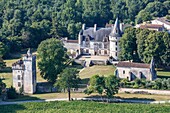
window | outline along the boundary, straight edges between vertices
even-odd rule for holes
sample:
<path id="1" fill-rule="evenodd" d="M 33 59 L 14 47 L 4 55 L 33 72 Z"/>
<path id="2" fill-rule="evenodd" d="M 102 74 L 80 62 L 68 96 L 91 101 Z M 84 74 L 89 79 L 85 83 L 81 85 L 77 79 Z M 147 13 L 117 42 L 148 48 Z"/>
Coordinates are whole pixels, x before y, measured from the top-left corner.
<path id="1" fill-rule="evenodd" d="M 115 45 L 117 45 L 117 42 L 115 42 Z"/>
<path id="2" fill-rule="evenodd" d="M 21 78 L 19 74 L 18 76 L 18 80 L 21 80 Z"/>
<path id="3" fill-rule="evenodd" d="M 21 87 L 21 83 L 19 81 L 18 83 L 18 87 Z"/>
<path id="4" fill-rule="evenodd" d="M 89 53 L 89 51 L 90 50 L 86 49 L 86 53 Z"/>
<path id="5" fill-rule="evenodd" d="M 117 47 L 115 49 L 117 52 Z"/>
<path id="6" fill-rule="evenodd" d="M 102 48 L 102 44 L 100 42 L 99 47 L 100 48 Z"/>
<path id="7" fill-rule="evenodd" d="M 107 55 L 107 50 L 106 51 L 105 49 L 104 54 Z"/>
<path id="8" fill-rule="evenodd" d="M 123 74 L 125 74 L 125 70 L 123 70 Z"/>
<path id="9" fill-rule="evenodd" d="M 117 52 L 116 51 L 115 56 L 117 56 Z"/>

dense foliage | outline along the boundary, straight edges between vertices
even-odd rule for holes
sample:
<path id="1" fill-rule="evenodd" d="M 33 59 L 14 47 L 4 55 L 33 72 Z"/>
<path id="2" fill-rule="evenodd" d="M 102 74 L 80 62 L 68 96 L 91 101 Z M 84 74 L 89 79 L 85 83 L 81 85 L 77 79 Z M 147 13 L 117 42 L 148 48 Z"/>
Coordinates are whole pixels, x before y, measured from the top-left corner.
<path id="1" fill-rule="evenodd" d="M 41 72 L 40 74 L 42 77 L 43 78 L 49 81 L 54 83 L 55 82 L 58 75 L 63 70 L 65 61 L 66 61 L 66 51 L 64 47 L 63 46 L 63 45 L 60 40 L 54 38 L 50 38 L 52 39 L 49 39 L 42 41 L 38 47 L 37 54 L 38 52 L 37 56 L 38 60 L 38 66 Z"/>
<path id="2" fill-rule="evenodd" d="M 85 91 L 84 92 L 89 95 L 89 94 L 94 93 L 96 92 L 102 96 L 103 92 L 108 98 L 112 98 L 114 94 L 115 95 L 117 92 L 118 94 L 119 85 L 119 81 L 117 77 L 112 75 L 111 75 L 107 77 L 96 75 L 94 77 L 93 75 L 90 79 L 89 85 Z"/>
<path id="3" fill-rule="evenodd" d="M 166 79 L 165 78 L 163 79 L 159 78 L 153 81 L 147 81 L 144 79 L 140 80 L 142 79 L 137 79 L 133 81 L 129 81 L 126 79 L 122 79 L 120 82 L 120 86 L 124 88 L 143 88 L 150 89 L 165 90 L 170 90 L 170 78 Z"/>
<path id="4" fill-rule="evenodd" d="M 38 102 L 21 104 L 10 105 L 6 105 L 0 106 L 0 111 L 3 113 L 9 112 L 26 113 L 30 112 L 30 113 L 34 112 L 39 113 L 55 113 L 53 112 L 62 113 L 84 113 L 124 113 L 133 113 L 131 112 L 140 113 L 169 113 L 170 109 L 170 104 L 138 104 L 116 103 L 104 104 L 106 103 L 89 102 L 77 101 L 67 102 L 62 101 L 58 102 L 41 102 L 43 103 Z"/>
<path id="5" fill-rule="evenodd" d="M 147 63 L 151 63 L 150 62 L 153 56 L 156 66 L 158 67 L 163 66 L 161 67 L 170 66 L 170 35 L 166 32 L 164 32 L 150 31 L 146 29 L 141 29 L 129 28 L 127 29 L 126 29 L 124 34 L 122 38 L 120 40 L 120 47 L 121 49 L 120 54 L 119 56 L 120 60 L 128 60 L 139 61 Z"/>
<path id="6" fill-rule="evenodd" d="M 41 41 L 45 39 L 53 37 L 57 38 L 62 37 L 68 37 L 72 39 L 76 39 L 82 23 L 86 23 L 88 27 L 96 23 L 99 26 L 103 26 L 108 22 L 112 23 L 118 16 L 122 22 L 129 23 L 140 22 L 149 20 L 152 18 L 160 16 L 166 16 L 170 8 L 169 6 L 170 2 L 167 0 L 107 0 L 1 0 L 0 3 L 0 46 L 6 44 L 2 48 L 6 50 L 5 57 L 9 57 L 7 53 L 17 51 L 23 48 L 27 47 L 36 48 Z M 0 54 L 2 53 L 0 48 Z"/>
<path id="7" fill-rule="evenodd" d="M 75 68 L 67 68 L 63 70 L 60 74 L 59 79 L 57 79 L 57 83 L 56 81 L 55 86 L 58 86 L 58 88 L 63 89 L 67 89 L 68 95 L 68 99 L 70 102 L 71 98 L 71 88 L 78 88 L 78 84 L 80 80 L 79 76 L 78 75 L 78 70 Z"/>
<path id="8" fill-rule="evenodd" d="M 13 99 L 17 98 L 18 95 L 14 87 L 12 87 L 12 86 L 8 89 L 7 94 L 8 99 Z"/>
<path id="9" fill-rule="evenodd" d="M 6 87 L 6 85 L 0 77 L 0 95 L 1 95 Z"/>

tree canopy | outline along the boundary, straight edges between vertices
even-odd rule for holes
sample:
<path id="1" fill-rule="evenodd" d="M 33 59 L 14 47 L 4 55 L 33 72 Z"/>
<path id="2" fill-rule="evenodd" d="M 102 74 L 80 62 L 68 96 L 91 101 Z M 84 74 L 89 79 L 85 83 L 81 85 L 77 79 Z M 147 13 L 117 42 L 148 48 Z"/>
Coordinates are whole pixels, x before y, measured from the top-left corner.
<path id="1" fill-rule="evenodd" d="M 125 30 L 125 32 L 120 40 L 120 50 L 121 48 L 120 54 L 119 56 L 120 60 L 130 60 L 143 62 L 148 63 L 150 63 L 151 60 L 153 56 L 154 57 L 156 66 L 158 67 L 161 66 L 170 66 L 169 64 L 170 54 L 169 56 L 170 46 L 169 44 L 170 36 L 167 32 L 149 31 L 151 30 L 141 29 L 129 28 Z"/>
<path id="2" fill-rule="evenodd" d="M 79 76 L 78 78 L 78 73 L 77 69 L 73 68 L 67 68 L 65 69 L 60 73 L 59 78 L 55 84 L 55 86 L 57 86 L 61 89 L 67 89 L 68 95 L 68 99 L 70 102 L 71 98 L 71 90 L 70 92 L 71 88 L 78 88 L 78 84 L 80 80 Z"/>
<path id="3" fill-rule="evenodd" d="M 48 80 L 49 81 L 54 83 L 56 80 L 59 73 L 60 75 L 60 73 L 64 68 L 64 64 L 66 61 L 66 57 L 65 59 L 66 53 L 66 49 L 64 48 L 62 43 L 58 39 L 52 38 L 50 39 L 49 39 L 42 41 L 38 47 L 37 54 L 38 62 L 38 66 L 40 70 L 40 74 L 43 78 Z"/>
<path id="4" fill-rule="evenodd" d="M 128 23 L 134 23 L 135 21 L 138 23 L 149 20 L 155 17 L 159 17 L 168 15 L 168 10 L 170 10 L 169 4 L 169 0 L 160 0 L 162 1 L 154 0 L 49 0 L 6 0 L 0 0 L 0 42 L 4 43 L 8 47 L 6 48 L 7 52 L 13 52 L 21 50 L 23 48 L 37 48 L 41 41 L 53 37 L 58 38 L 63 37 L 67 37 L 71 39 L 76 39 L 79 32 L 83 23 L 85 23 L 89 26 L 93 26 L 93 24 L 98 24 L 98 26 L 105 26 L 106 23 L 112 23 L 118 16 L 121 22 Z"/>
<path id="5" fill-rule="evenodd" d="M 89 95 L 89 94 L 94 93 L 96 92 L 102 96 L 103 92 L 108 98 L 112 98 L 114 94 L 115 95 L 117 92 L 118 94 L 119 84 L 119 79 L 115 76 L 111 75 L 107 77 L 96 75 L 94 77 L 93 75 L 90 79 L 89 85 L 85 91 L 85 93 Z"/>

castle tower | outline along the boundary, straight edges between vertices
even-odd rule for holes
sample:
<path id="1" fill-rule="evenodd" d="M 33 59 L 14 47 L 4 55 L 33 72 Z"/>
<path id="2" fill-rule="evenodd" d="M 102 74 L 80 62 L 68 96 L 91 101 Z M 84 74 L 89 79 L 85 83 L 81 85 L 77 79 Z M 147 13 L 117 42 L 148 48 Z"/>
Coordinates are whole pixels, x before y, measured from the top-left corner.
<path id="1" fill-rule="evenodd" d="M 13 80 L 13 87 L 17 90 L 15 91 L 20 92 L 23 87 L 23 79 L 25 67 L 23 63 L 23 60 L 20 60 L 16 62 L 17 63 L 12 64 L 12 68 Z"/>
<path id="2" fill-rule="evenodd" d="M 23 87 L 24 93 L 32 94 L 35 93 L 36 89 L 36 56 L 31 54 L 30 48 L 27 52 L 27 53 L 23 58 L 23 63 L 25 68 L 24 72 L 23 83 Z"/>
<path id="3" fill-rule="evenodd" d="M 115 22 L 114 27 L 112 27 L 112 30 L 109 36 L 110 44 L 110 56 L 111 56 L 116 60 L 118 60 L 118 55 L 120 50 L 119 47 L 119 41 L 122 35 L 120 28 L 120 26 L 118 18 L 117 18 Z"/>

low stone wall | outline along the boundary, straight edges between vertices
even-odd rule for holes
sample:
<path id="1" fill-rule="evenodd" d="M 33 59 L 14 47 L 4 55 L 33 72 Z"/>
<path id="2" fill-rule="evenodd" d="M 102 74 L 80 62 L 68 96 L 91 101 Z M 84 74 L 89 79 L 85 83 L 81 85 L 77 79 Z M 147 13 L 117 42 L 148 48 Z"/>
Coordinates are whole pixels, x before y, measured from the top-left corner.
<path id="1" fill-rule="evenodd" d="M 119 91 L 119 93 L 132 93 L 145 94 L 151 94 L 164 95 L 170 95 L 170 90 L 157 90 L 143 89 L 139 89 L 125 88 L 120 88 Z"/>

